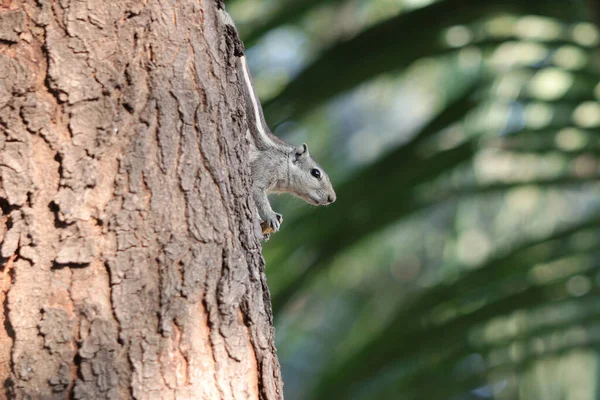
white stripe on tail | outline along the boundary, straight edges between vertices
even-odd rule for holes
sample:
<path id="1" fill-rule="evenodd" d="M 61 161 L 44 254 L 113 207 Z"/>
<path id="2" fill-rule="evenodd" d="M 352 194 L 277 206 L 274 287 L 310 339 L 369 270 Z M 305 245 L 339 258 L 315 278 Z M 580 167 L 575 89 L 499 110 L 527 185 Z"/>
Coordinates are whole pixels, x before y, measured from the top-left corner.
<path id="1" fill-rule="evenodd" d="M 251 79 L 249 74 L 245 56 L 241 56 L 240 59 L 242 64 L 245 83 L 253 106 L 256 128 L 257 131 L 262 139 L 266 145 L 274 148 L 279 147 L 271 138 L 265 130 L 262 124 L 262 120 L 259 109 L 260 105 L 256 97 Z"/>

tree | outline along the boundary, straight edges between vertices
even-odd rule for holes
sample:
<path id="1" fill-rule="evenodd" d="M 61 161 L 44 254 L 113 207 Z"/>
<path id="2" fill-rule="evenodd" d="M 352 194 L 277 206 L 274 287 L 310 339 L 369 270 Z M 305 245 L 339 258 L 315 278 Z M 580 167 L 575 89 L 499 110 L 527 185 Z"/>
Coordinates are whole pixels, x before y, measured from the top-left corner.
<path id="1" fill-rule="evenodd" d="M 254 218 L 254 206 L 248 195 L 250 181 L 245 142 L 246 119 L 235 64 L 240 45 L 237 35 L 218 18 L 219 1 L 140 2 L 7 0 L 0 4 L 0 235 L 1 244 L 0 289 L 0 377 L 6 398 L 116 398 L 281 399 L 282 385 L 274 346 L 270 300 Z"/>

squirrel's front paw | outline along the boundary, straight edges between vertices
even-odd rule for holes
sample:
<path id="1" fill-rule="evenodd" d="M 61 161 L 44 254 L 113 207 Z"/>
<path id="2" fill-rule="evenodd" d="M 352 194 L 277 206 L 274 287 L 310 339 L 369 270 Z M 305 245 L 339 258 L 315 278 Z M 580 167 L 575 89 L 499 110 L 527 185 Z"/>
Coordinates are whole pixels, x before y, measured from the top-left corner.
<path id="1" fill-rule="evenodd" d="M 268 227 L 272 229 L 272 233 L 276 232 L 279 230 L 281 223 L 283 219 L 282 215 L 278 213 L 273 213 L 272 215 L 268 216 L 266 220 L 267 224 Z"/>
<path id="2" fill-rule="evenodd" d="M 283 220 L 282 214 L 277 213 L 273 213 L 267 217 L 261 224 L 262 230 L 263 236 L 264 234 L 263 240 L 268 240 L 270 234 L 278 231 Z"/>

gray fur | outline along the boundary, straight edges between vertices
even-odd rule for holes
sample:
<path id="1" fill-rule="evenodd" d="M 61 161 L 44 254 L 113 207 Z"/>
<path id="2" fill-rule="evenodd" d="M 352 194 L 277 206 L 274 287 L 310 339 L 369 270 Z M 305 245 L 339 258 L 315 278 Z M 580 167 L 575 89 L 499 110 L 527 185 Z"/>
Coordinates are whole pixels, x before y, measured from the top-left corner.
<path id="1" fill-rule="evenodd" d="M 335 201 L 336 195 L 328 176 L 318 164 L 310 156 L 307 145 L 294 146 L 274 136 L 265 122 L 262 109 L 254 88 L 249 70 L 243 55 L 239 63 L 239 76 L 244 84 L 248 119 L 248 137 L 250 141 L 250 155 L 251 171 L 253 179 L 253 189 L 252 193 L 261 221 L 266 221 L 268 226 L 275 232 L 279 230 L 282 216 L 271 209 L 267 195 L 273 193 L 290 193 L 313 205 L 328 205 Z M 315 169 L 319 171 L 319 177 L 314 177 L 311 171 Z M 264 239 L 269 239 L 267 234 Z"/>

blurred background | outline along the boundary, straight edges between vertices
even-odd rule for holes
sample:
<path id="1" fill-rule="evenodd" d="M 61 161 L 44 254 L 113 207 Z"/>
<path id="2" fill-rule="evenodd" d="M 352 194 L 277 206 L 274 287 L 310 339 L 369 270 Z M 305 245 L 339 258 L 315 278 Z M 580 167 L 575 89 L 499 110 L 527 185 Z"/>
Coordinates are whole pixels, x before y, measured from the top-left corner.
<path id="1" fill-rule="evenodd" d="M 283 369 L 286 400 L 361 399 L 459 399 L 600 400 L 600 187 L 599 182 L 600 130 L 599 6 L 592 0 L 229 0 L 226 5 L 238 25 L 268 122 L 276 134 L 296 144 L 307 142 L 311 153 L 329 173 L 339 196 L 335 205 L 317 209 L 287 195 L 274 199 L 274 208 L 285 216 L 281 231 L 263 246 L 275 313 L 277 346 Z"/>

